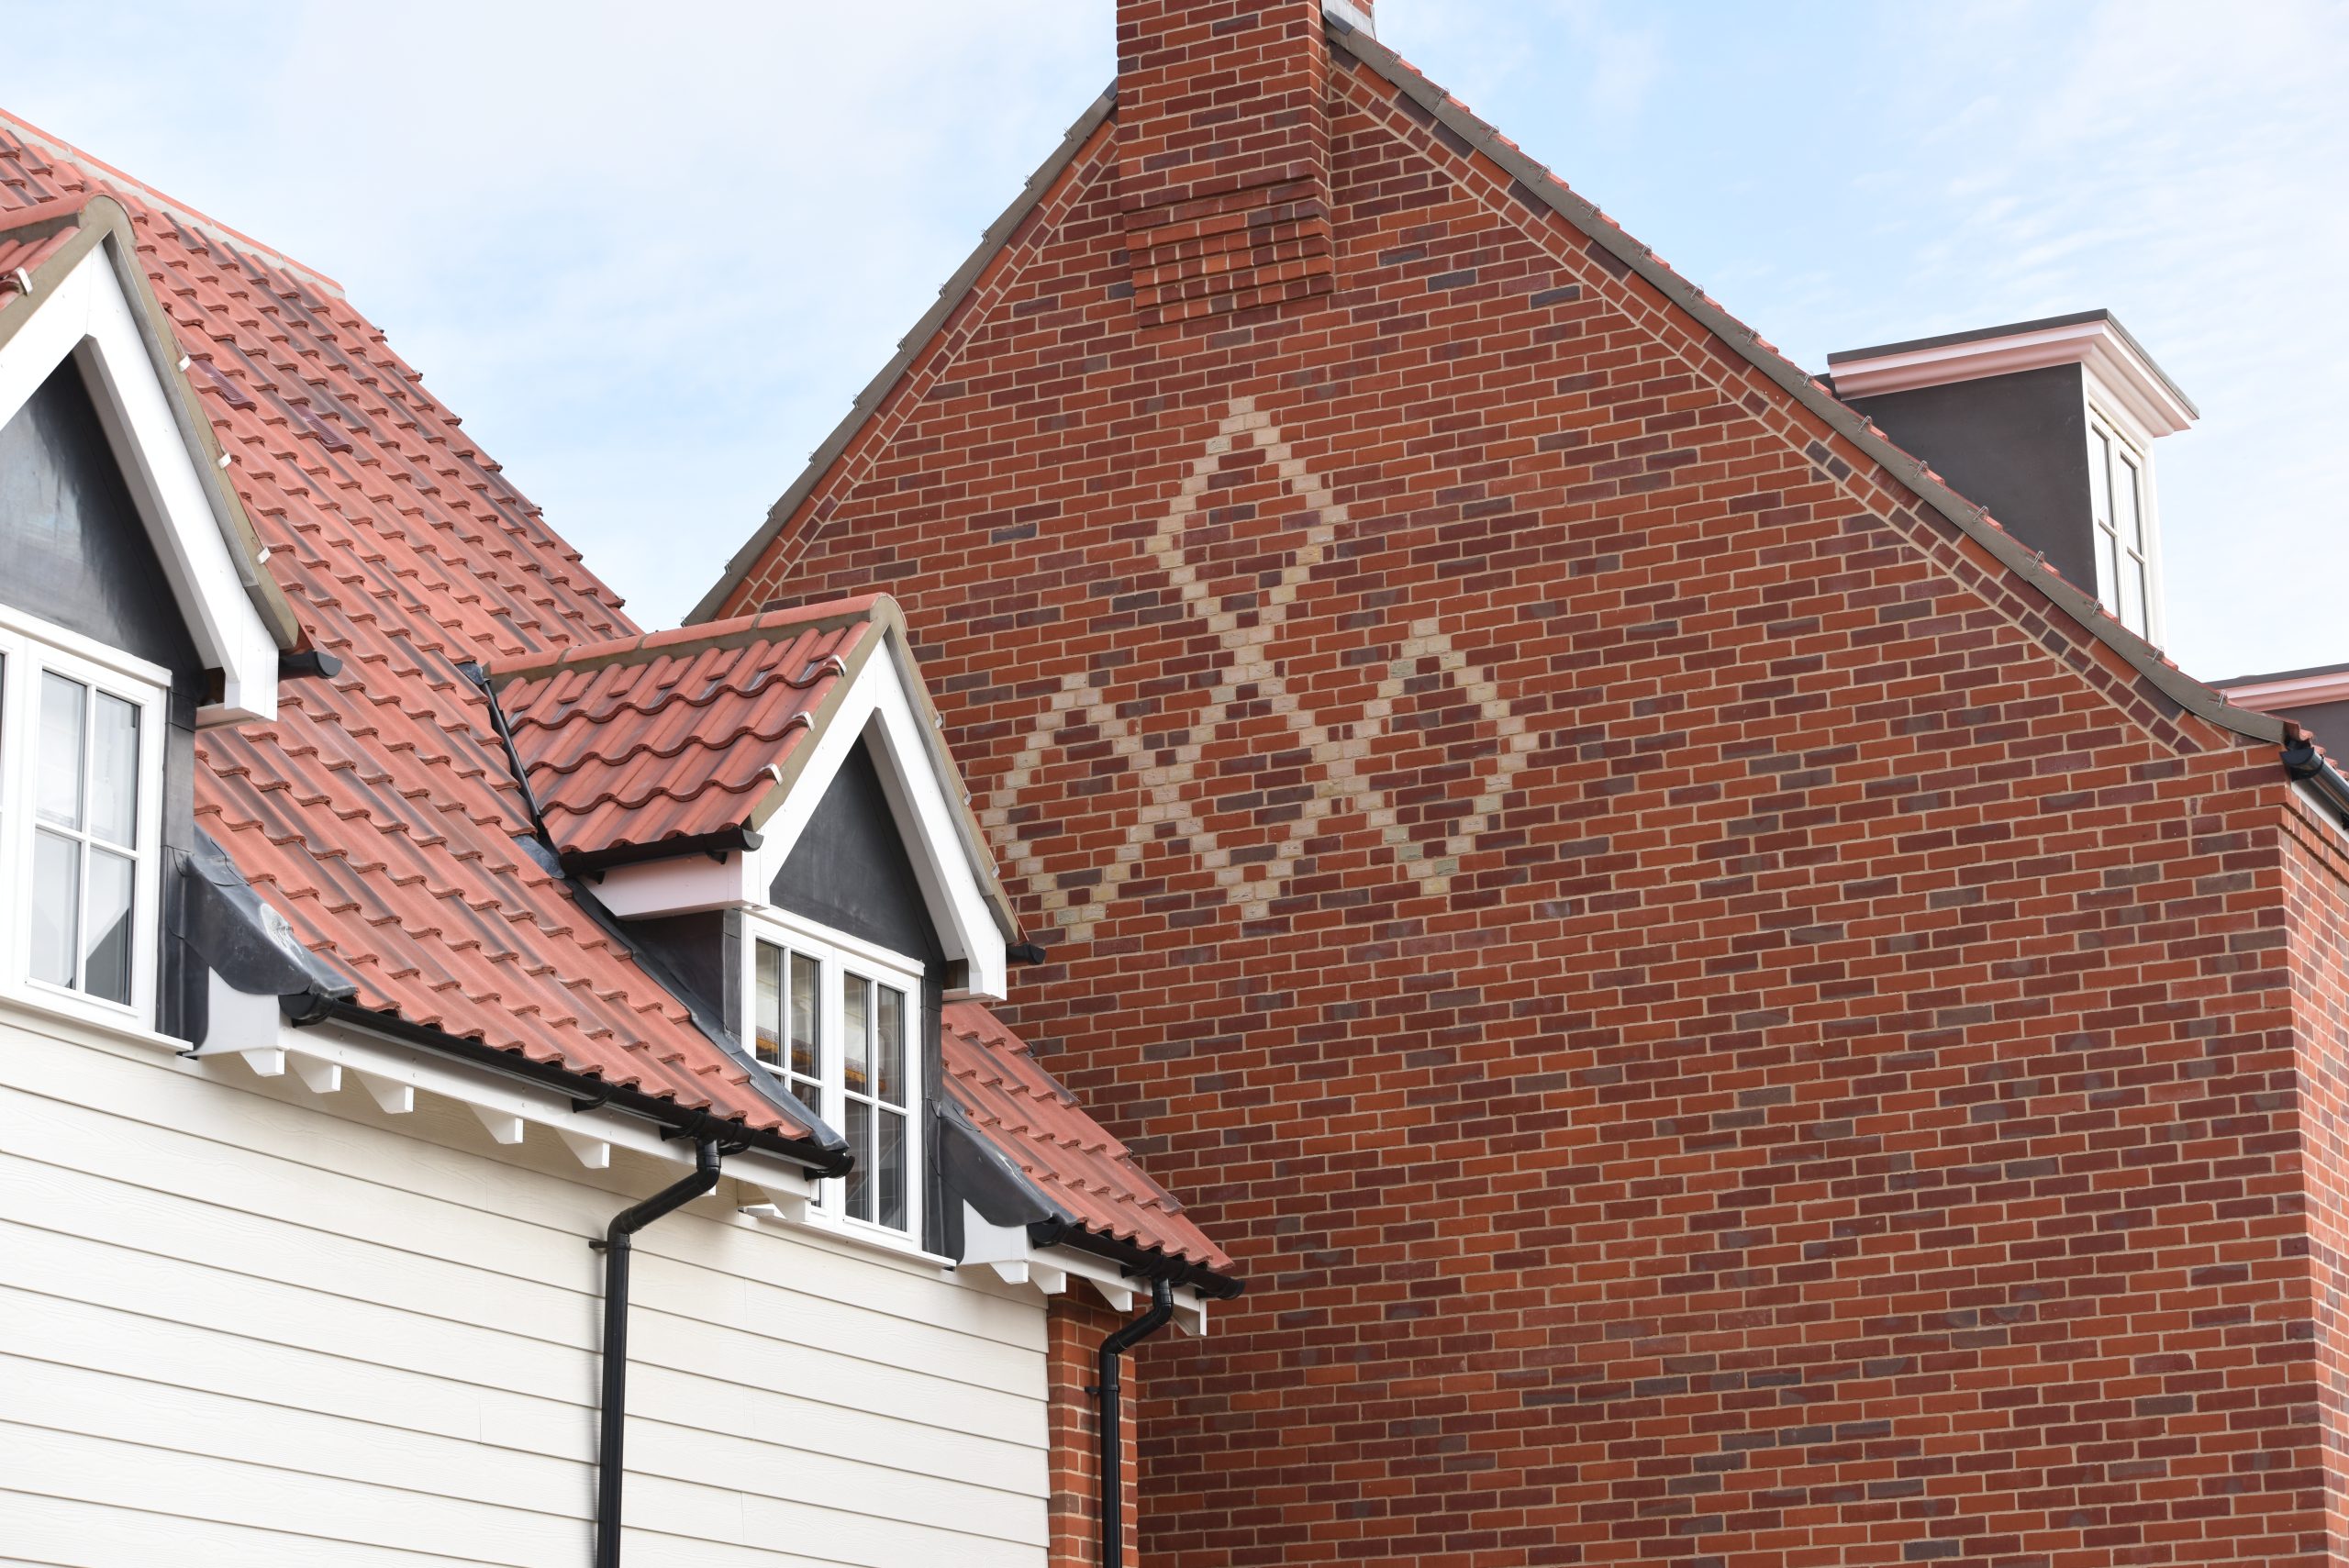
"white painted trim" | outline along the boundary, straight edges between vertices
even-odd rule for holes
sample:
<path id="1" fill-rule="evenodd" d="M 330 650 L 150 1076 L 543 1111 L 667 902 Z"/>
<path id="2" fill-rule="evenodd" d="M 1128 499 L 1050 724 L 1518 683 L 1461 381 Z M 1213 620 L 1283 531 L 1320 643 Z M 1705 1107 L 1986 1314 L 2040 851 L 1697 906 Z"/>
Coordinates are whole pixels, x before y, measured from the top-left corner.
<path id="1" fill-rule="evenodd" d="M 38 1009 L 145 1032 L 155 1018 L 162 891 L 164 762 L 169 741 L 168 673 L 139 659 L 28 615 L 0 607 L 0 739 L 14 735 L 17 741 L 0 749 L 0 990 Z M 138 707 L 139 736 L 135 811 L 139 830 L 133 852 L 133 968 L 129 1002 L 120 1003 L 32 978 L 30 960 L 32 924 L 28 913 L 37 820 L 34 804 L 39 746 L 37 678 L 46 670 Z M 83 842 L 86 895 L 89 839 L 74 834 Z"/>
<path id="2" fill-rule="evenodd" d="M 820 1050 L 817 1075 L 821 1118 L 829 1127 L 844 1131 L 849 1123 L 845 1065 L 845 972 L 899 993 L 904 1006 L 906 1106 L 890 1113 L 904 1118 L 907 1162 L 907 1224 L 902 1229 L 856 1218 L 846 1211 L 848 1177 L 823 1179 L 820 1198 L 799 1217 L 858 1240 L 926 1257 L 920 1247 L 926 1220 L 927 1140 L 921 1133 L 928 1102 L 921 1027 L 924 967 L 919 962 L 785 911 L 763 906 L 741 920 L 737 962 L 741 989 L 736 1000 L 741 1045 L 756 1062 L 757 950 L 762 941 L 787 954 L 814 960 L 818 967 L 818 1026 Z M 792 1073 L 759 1062 L 757 1070 L 770 1074 L 780 1093 L 793 1093 Z M 884 1114 L 875 1095 L 862 1096 Z"/>
<path id="3" fill-rule="evenodd" d="M 62 651 L 73 659 L 111 674 L 155 687 L 168 689 L 172 679 L 171 673 L 160 666 L 66 628 L 50 623 L 5 605 L 0 605 L 0 631 L 12 632 Z"/>
<path id="4" fill-rule="evenodd" d="M 2273 712 L 2286 708 L 2349 701 L 2349 670 L 2218 688 L 2232 704 L 2257 711 Z"/>
<path id="5" fill-rule="evenodd" d="M 958 826 L 961 811 L 947 799 L 919 704 L 915 701 L 895 633 L 853 677 L 782 805 L 765 824 L 750 882 L 762 896 L 773 884 L 837 773 L 859 740 L 867 740 L 892 815 L 900 831 L 946 956 L 967 962 L 969 989 L 999 995 L 1008 983 L 1006 945 Z"/>
<path id="6" fill-rule="evenodd" d="M 121 469 L 201 657 L 224 673 L 224 700 L 200 716 L 205 723 L 275 717 L 278 651 L 273 637 L 249 598 L 211 501 L 201 456 L 184 439 L 158 365 L 149 351 L 108 239 L 92 249 L 36 300 L 28 317 L 0 352 L 0 426 L 12 419 L 51 373 L 70 357 L 80 366 Z"/>
<path id="7" fill-rule="evenodd" d="M 763 895 L 751 878 L 751 858 L 732 851 L 720 862 L 698 852 L 613 867 L 584 878 L 597 900 L 616 917 L 635 918 L 746 906 L 760 902 Z"/>
<path id="8" fill-rule="evenodd" d="M 963 1206 L 965 1267 L 985 1266 L 1006 1284 L 1030 1286 L 1045 1296 L 1060 1295 L 1073 1278 L 1085 1281 L 1112 1310 L 1122 1314 L 1134 1311 L 1140 1286 L 1112 1262 L 1079 1250 L 1062 1246 L 1034 1248 L 1023 1228 L 995 1226 L 966 1202 Z M 1208 1330 L 1208 1302 L 1190 1287 L 1179 1285 L 1172 1292 L 1175 1327 L 1189 1337 L 1203 1338 Z"/>
<path id="9" fill-rule="evenodd" d="M 921 961 L 819 923 L 794 912 L 772 906 L 760 906 L 745 928 L 764 925 L 784 936 L 786 945 L 833 950 L 858 962 L 892 970 L 909 985 L 918 988 L 925 969 Z"/>
<path id="10" fill-rule="evenodd" d="M 215 973 L 209 977 L 209 1025 L 206 1040 L 191 1051 L 175 1040 L 162 1042 L 223 1073 L 253 1071 L 274 1077 L 295 1063 L 294 1078 L 308 1086 L 326 1080 L 318 1066 L 339 1067 L 363 1085 L 378 1106 L 393 1115 L 412 1109 L 417 1092 L 465 1106 L 481 1120 L 487 1140 L 508 1147 L 529 1141 L 532 1129 L 553 1132 L 574 1159 L 593 1169 L 606 1168 L 613 1148 L 682 1165 L 695 1157 L 691 1140 L 663 1140 L 654 1123 L 607 1108 L 575 1112 L 564 1092 L 333 1022 L 297 1029 L 284 1021 L 276 997 L 237 993 Z M 806 1189 L 805 1167 L 758 1150 L 729 1155 L 724 1173 L 774 1195 Z M 240 1059 L 236 1068 L 222 1065 L 231 1057 Z"/>
<path id="11" fill-rule="evenodd" d="M 2080 362 L 2107 387 L 2151 438 L 2186 430 L 2196 416 L 2106 318 L 2006 335 L 1914 349 L 1831 363 L 1829 373 L 1840 397 L 1868 396 Z"/>
<path id="12" fill-rule="evenodd" d="M 2165 646 L 2165 593 L 2155 466 L 2150 439 L 2136 420 L 2123 413 L 2099 378 L 2092 371 L 2083 378 L 2088 447 L 2087 458 L 2093 466 L 2099 426 L 2125 448 L 2137 473 L 2140 527 L 2143 538 L 2144 584 L 2147 624 L 2142 634 L 2156 648 Z M 2116 572 L 2125 562 L 2126 550 L 2116 535 Z M 2103 530 L 2091 515 L 2091 549 L 2101 550 L 2095 536 Z M 2115 604 L 2106 606 L 2118 618 L 2121 607 Z"/>

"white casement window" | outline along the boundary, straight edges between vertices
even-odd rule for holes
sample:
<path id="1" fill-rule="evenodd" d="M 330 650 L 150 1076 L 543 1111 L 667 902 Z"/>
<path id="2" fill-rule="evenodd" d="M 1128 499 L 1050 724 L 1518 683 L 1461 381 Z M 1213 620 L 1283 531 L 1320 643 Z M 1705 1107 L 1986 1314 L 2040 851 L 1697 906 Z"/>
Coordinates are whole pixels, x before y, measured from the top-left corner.
<path id="1" fill-rule="evenodd" d="M 2092 411 L 2089 422 L 2089 457 L 2099 598 L 2127 628 L 2150 639 L 2154 637 L 2153 606 L 2155 602 L 2152 504 L 2147 464 L 2143 451 L 2120 434 L 2112 422 Z"/>
<path id="2" fill-rule="evenodd" d="M 0 607 L 0 984 L 25 999 L 145 1026 L 152 1019 L 160 890 L 160 817 L 168 673 L 70 631 Z"/>
<path id="3" fill-rule="evenodd" d="M 829 1181 L 818 1208 L 829 1217 L 913 1240 L 920 1236 L 919 1052 L 916 1046 L 922 974 L 918 962 L 786 917 L 766 912 L 746 919 L 747 1036 L 755 1057 L 796 1096 L 848 1139 L 856 1164 L 847 1178 Z"/>

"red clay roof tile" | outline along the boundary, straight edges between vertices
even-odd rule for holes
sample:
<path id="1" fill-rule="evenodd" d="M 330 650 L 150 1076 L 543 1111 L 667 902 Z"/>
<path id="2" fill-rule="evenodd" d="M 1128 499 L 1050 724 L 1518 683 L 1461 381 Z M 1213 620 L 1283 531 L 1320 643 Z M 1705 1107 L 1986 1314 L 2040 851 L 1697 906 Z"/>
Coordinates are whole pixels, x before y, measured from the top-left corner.
<path id="1" fill-rule="evenodd" d="M 863 614 L 874 601 L 863 599 L 570 650 L 552 668 L 518 674 L 499 687 L 499 700 L 550 836 L 564 857 L 602 855 L 636 847 L 701 839 L 752 824 L 777 783 L 779 766 L 809 739 L 815 716 L 848 673 L 848 662 L 878 630 Z"/>
<path id="2" fill-rule="evenodd" d="M 0 119 L 0 238 L 48 203 L 71 210 L 103 189 L 130 211 L 139 258 L 186 353 L 205 368 L 191 382 L 234 464 L 230 473 L 313 645 L 344 661 L 339 677 L 287 683 L 278 722 L 200 733 L 197 820 L 308 944 L 357 981 L 362 1006 L 795 1140 L 802 1125 L 577 903 L 568 884 L 533 857 L 529 824 L 480 692 L 456 667 L 462 662 L 535 657 L 636 635 L 618 603 L 384 344 L 383 335 L 316 278 L 263 261 L 178 217 L 149 192 L 65 163 Z"/>
<path id="3" fill-rule="evenodd" d="M 1186 1215 L 1180 1203 L 1142 1171 L 1125 1146 L 1094 1120 L 1037 1061 L 1030 1049 L 982 1002 L 950 1001 L 943 1009 L 942 1051 L 948 1092 L 974 1123 L 1069 1220 L 1090 1232 L 1171 1256 L 1230 1276 L 1233 1262 Z"/>

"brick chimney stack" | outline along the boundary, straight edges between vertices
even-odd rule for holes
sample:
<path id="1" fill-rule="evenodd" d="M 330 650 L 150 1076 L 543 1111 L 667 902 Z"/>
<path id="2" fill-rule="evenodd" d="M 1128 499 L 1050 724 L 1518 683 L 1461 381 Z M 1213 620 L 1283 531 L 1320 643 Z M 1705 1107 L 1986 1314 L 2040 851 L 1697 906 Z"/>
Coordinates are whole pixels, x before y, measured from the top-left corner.
<path id="1" fill-rule="evenodd" d="M 1118 10 L 1119 191 L 1138 310 L 1148 326 L 1226 316 L 1330 292 L 1332 275 L 1330 180 L 1329 50 L 1319 0 L 1120 0 Z"/>

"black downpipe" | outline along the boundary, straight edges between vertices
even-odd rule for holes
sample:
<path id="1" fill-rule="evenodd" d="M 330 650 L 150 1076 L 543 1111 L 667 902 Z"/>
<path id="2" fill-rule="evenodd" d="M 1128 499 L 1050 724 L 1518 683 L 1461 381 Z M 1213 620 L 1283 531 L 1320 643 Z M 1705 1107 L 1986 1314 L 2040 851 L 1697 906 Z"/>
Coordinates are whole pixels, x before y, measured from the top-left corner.
<path id="1" fill-rule="evenodd" d="M 1159 1331 L 1173 1318 L 1172 1282 L 1163 1277 L 1152 1281 L 1152 1303 L 1146 1311 L 1108 1336 L 1098 1349 L 1097 1394 L 1100 1404 L 1098 1429 L 1098 1480 L 1102 1568 L 1123 1568 L 1121 1389 L 1122 1358 L 1130 1348 Z"/>
<path id="2" fill-rule="evenodd" d="M 632 1235 L 718 1184 L 722 1157 L 718 1142 L 706 1139 L 697 1141 L 696 1172 L 612 1218 L 605 1240 L 588 1243 L 606 1256 L 601 1370 L 602 1377 L 594 1568 L 618 1568 L 620 1560 L 629 1269 Z"/>

